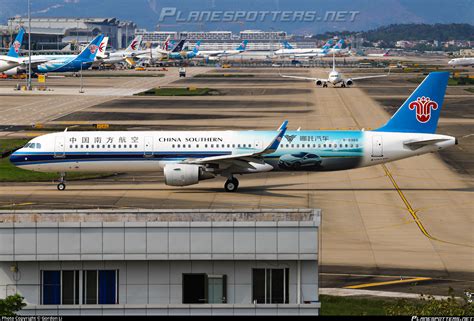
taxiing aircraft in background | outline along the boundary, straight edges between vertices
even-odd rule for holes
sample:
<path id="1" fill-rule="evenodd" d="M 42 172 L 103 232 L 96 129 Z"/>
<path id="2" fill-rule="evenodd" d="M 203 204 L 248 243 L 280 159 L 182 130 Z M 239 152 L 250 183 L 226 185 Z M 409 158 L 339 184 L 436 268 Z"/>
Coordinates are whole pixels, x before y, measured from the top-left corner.
<path id="1" fill-rule="evenodd" d="M 333 54 L 333 62 L 332 71 L 330 71 L 327 78 L 319 78 L 296 76 L 288 75 L 284 75 L 280 74 L 281 77 L 286 78 L 290 78 L 304 80 L 309 80 L 314 81 L 316 86 L 328 87 L 328 84 L 335 86 L 339 84 L 344 88 L 344 87 L 353 85 L 355 80 L 360 80 L 374 78 L 385 77 L 389 75 L 390 69 L 388 74 L 381 75 L 359 76 L 361 77 L 344 78 L 335 68 L 335 54 Z"/>

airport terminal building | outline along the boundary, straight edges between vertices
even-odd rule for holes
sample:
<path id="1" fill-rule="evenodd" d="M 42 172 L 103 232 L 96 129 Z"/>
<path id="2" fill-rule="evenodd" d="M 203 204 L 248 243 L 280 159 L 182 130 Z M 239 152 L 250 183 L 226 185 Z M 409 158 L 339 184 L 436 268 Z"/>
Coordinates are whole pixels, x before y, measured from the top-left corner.
<path id="1" fill-rule="evenodd" d="M 318 315 L 320 306 L 318 291 L 318 258 L 320 210 L 305 209 L 301 210 L 170 210 L 68 210 L 0 211 L 0 297 L 18 293 L 25 297 L 27 307 L 19 312 L 23 315 L 200 315 L 278 315 L 282 314 L 301 315 Z"/>

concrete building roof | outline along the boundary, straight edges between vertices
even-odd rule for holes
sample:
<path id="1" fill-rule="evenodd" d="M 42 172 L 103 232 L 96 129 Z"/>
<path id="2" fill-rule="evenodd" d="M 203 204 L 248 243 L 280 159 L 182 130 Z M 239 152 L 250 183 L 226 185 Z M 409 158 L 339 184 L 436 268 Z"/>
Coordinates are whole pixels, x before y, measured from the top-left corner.
<path id="1" fill-rule="evenodd" d="M 158 209 L 154 210 L 150 209 L 99 209 L 97 210 L 0 210 L 0 223 L 53 223 L 76 222 L 256 222 L 280 222 L 303 221 L 317 223 L 320 219 L 320 209 L 240 209 L 236 210 L 232 209 L 182 209 L 170 210 Z"/>

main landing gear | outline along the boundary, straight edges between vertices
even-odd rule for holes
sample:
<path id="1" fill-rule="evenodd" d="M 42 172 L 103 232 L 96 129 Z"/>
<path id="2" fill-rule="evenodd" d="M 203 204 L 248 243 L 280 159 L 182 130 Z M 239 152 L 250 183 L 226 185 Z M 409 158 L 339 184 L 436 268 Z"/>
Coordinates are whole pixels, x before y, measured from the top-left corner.
<path id="1" fill-rule="evenodd" d="M 324 82 L 322 87 L 325 88 L 329 87 L 327 86 L 329 85 L 325 82 Z"/>
<path id="2" fill-rule="evenodd" d="M 347 85 L 343 82 L 342 81 L 341 88 L 345 88 L 346 86 Z"/>
<path id="3" fill-rule="evenodd" d="M 62 191 L 66 189 L 66 184 L 65 184 L 66 182 L 65 177 L 66 173 L 61 173 L 60 176 L 59 182 L 57 186 L 57 189 L 60 191 Z"/>
<path id="4" fill-rule="evenodd" d="M 231 176 L 225 183 L 224 187 L 227 193 L 228 192 L 234 192 L 238 189 L 239 183 L 239 182 L 235 177 Z"/>

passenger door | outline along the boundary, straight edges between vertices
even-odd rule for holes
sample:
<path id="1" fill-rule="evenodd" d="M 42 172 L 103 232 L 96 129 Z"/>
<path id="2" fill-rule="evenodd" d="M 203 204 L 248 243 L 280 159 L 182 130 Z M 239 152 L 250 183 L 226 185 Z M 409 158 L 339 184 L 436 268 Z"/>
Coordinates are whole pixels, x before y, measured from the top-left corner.
<path id="1" fill-rule="evenodd" d="M 55 142 L 54 157 L 57 158 L 64 158 L 65 156 L 65 137 L 63 136 L 59 136 L 55 138 Z"/>
<path id="2" fill-rule="evenodd" d="M 372 157 L 383 157 L 383 145 L 382 136 L 373 136 L 372 139 Z"/>
<path id="3" fill-rule="evenodd" d="M 149 136 L 148 136 L 144 138 L 144 157 L 152 157 L 153 155 L 153 137 Z"/>

